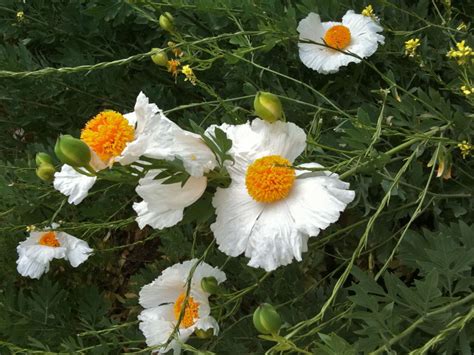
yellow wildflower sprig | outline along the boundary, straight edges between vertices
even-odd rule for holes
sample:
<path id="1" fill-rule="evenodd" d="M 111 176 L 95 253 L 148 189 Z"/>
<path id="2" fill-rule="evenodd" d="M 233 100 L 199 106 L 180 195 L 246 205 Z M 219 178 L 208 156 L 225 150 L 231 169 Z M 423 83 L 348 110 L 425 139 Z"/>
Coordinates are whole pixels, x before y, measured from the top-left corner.
<path id="1" fill-rule="evenodd" d="M 462 41 L 455 44 L 457 49 L 452 48 L 448 51 L 447 56 L 447 57 L 452 59 L 456 59 L 459 65 L 463 65 L 469 63 L 474 55 L 474 53 L 471 47 L 470 47 L 465 44 L 465 40 Z"/>
<path id="2" fill-rule="evenodd" d="M 467 97 L 468 97 L 473 94 L 474 94 L 474 87 L 472 87 L 468 85 L 462 85 L 460 88 L 461 92 Z"/>
<path id="3" fill-rule="evenodd" d="M 416 56 L 416 52 L 417 48 L 421 45 L 421 40 L 418 38 L 413 38 L 405 42 L 405 56 L 411 57 L 412 58 Z"/>
<path id="4" fill-rule="evenodd" d="M 369 17 L 376 21 L 378 20 L 378 19 L 374 12 L 372 5 L 368 4 L 362 11 L 361 14 L 364 16 Z"/>
<path id="5" fill-rule="evenodd" d="M 463 141 L 456 146 L 460 149 L 463 159 L 466 159 L 467 156 L 471 154 L 471 150 L 473 150 L 473 146 L 465 140 Z"/>
<path id="6" fill-rule="evenodd" d="M 182 73 L 184 74 L 186 78 L 183 80 L 188 81 L 193 85 L 197 85 L 196 84 L 197 79 L 194 73 L 192 68 L 188 65 L 184 65 L 182 69 Z"/>

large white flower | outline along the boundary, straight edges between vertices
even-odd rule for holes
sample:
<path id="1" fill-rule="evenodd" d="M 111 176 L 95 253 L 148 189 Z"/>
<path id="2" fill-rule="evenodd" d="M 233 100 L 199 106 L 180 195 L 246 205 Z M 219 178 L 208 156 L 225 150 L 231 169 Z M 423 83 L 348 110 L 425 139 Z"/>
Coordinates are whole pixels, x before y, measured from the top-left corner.
<path id="1" fill-rule="evenodd" d="M 42 274 L 49 271 L 49 264 L 54 259 L 67 259 L 73 267 L 77 267 L 89 258 L 93 250 L 89 247 L 88 243 L 64 232 L 60 232 L 51 230 L 45 230 L 43 231 L 31 232 L 28 238 L 17 246 L 17 250 L 19 257 L 17 261 L 17 269 L 20 274 L 31 278 L 39 279 Z"/>
<path id="2" fill-rule="evenodd" d="M 377 33 L 384 30 L 375 20 L 370 17 L 359 14 L 355 14 L 351 9 L 343 17 L 341 22 L 321 22 L 320 16 L 315 13 L 311 13 L 299 23 L 297 30 L 300 34 L 299 38 L 303 41 L 305 40 L 327 45 L 345 52 L 349 52 L 357 55 L 362 58 L 370 57 L 377 49 L 379 43 L 384 44 L 384 36 Z M 341 66 L 345 66 L 352 62 L 359 63 L 360 59 L 350 55 L 345 54 L 337 50 L 311 43 L 299 43 L 299 54 L 302 61 L 306 66 L 323 74 L 333 73 L 338 71 Z"/>
<path id="3" fill-rule="evenodd" d="M 226 125 L 221 126 L 233 143 L 230 153 L 234 159 L 234 164 L 228 168 L 232 181 L 228 188 L 218 188 L 213 200 L 217 215 L 215 224 L 210 225 L 220 250 L 231 256 L 237 256 L 243 253 L 250 259 L 248 264 L 253 267 L 260 267 L 270 271 L 282 265 L 287 265 L 295 259 L 300 261 L 302 253 L 307 251 L 307 241 L 309 237 L 317 236 L 319 232 L 338 220 L 340 214 L 354 198 L 354 192 L 349 190 L 349 184 L 341 181 L 337 174 L 326 171 L 310 172 L 304 168 L 323 168 L 318 164 L 314 163 L 299 165 L 296 170 L 289 167 L 305 148 L 306 135 L 302 129 L 292 123 L 281 122 L 269 123 L 256 118 L 253 122 L 236 126 Z"/>
<path id="4" fill-rule="evenodd" d="M 97 171 L 104 169 L 117 162 L 123 165 L 127 165 L 135 161 L 144 154 L 150 141 L 154 139 L 153 135 L 158 129 L 158 124 L 163 114 L 154 103 L 149 103 L 149 100 L 141 91 L 137 98 L 133 112 L 123 115 L 113 111 L 103 111 L 90 120 L 82 131 L 81 138 L 90 147 L 92 155 L 91 166 Z M 97 178 L 93 176 L 88 176 L 80 173 L 70 166 L 65 164 L 59 172 L 55 173 L 54 188 L 69 197 L 68 202 L 76 205 L 83 201 L 91 187 L 95 184 Z"/>
<path id="5" fill-rule="evenodd" d="M 187 288 L 187 280 L 191 269 L 199 260 L 193 259 L 170 267 L 164 270 L 156 280 L 142 288 L 139 295 L 139 303 L 145 308 L 138 317 L 140 321 L 139 327 L 145 337 L 148 346 L 164 346 L 176 325 L 183 307 Z M 186 342 L 189 337 L 196 329 L 207 330 L 212 328 L 216 336 L 219 330 L 217 322 L 210 314 L 210 308 L 208 299 L 209 294 L 201 288 L 201 280 L 205 277 L 214 277 L 219 284 L 226 280 L 225 273 L 205 263 L 201 262 L 196 268 L 192 277 L 190 290 L 182 319 L 176 336 L 180 340 L 173 339 L 168 346 L 156 350 L 162 354 L 172 349 L 178 353 L 180 349 L 180 342 Z"/>

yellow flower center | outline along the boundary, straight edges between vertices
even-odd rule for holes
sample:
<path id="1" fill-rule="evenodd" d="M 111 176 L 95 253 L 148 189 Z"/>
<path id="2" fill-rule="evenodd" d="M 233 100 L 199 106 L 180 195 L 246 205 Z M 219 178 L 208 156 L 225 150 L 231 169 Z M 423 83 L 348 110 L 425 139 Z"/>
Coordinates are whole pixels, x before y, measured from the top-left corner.
<path id="1" fill-rule="evenodd" d="M 51 231 L 44 233 L 40 238 L 39 240 L 39 244 L 42 245 L 52 247 L 60 247 L 60 243 L 56 237 L 56 233 L 52 231 Z"/>
<path id="2" fill-rule="evenodd" d="M 294 183 L 295 177 L 295 173 L 294 169 L 290 168 L 291 164 L 288 160 L 278 155 L 272 155 L 257 159 L 248 167 L 245 181 L 248 193 L 255 200 L 259 202 L 270 203 L 283 199 L 287 197 Z"/>
<path id="3" fill-rule="evenodd" d="M 134 139 L 135 129 L 122 114 L 114 111 L 105 111 L 100 113 L 88 121 L 81 133 L 81 138 L 104 162 L 108 162 L 112 158 L 119 156 L 125 148 L 126 144 Z"/>
<path id="4" fill-rule="evenodd" d="M 351 35 L 350 30 L 346 26 L 340 25 L 335 25 L 327 30 L 324 36 L 324 41 L 328 46 L 342 50 L 347 47 L 350 43 L 351 39 Z"/>
<path id="5" fill-rule="evenodd" d="M 199 303 L 195 302 L 192 296 L 188 296 L 186 306 L 182 320 L 179 327 L 186 328 L 190 327 L 194 324 L 198 317 Z M 176 320 L 178 320 L 182 309 L 185 298 L 185 294 L 183 291 L 178 297 L 174 305 L 174 315 Z"/>

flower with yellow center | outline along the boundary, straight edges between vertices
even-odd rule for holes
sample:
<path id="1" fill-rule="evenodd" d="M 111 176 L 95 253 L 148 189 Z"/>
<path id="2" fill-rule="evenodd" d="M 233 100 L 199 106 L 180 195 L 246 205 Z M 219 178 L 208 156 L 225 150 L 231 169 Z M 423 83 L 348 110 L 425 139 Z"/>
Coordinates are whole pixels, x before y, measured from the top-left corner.
<path id="1" fill-rule="evenodd" d="M 196 77 L 194 73 L 192 68 L 188 65 L 184 65 L 182 69 L 182 73 L 186 76 L 185 81 L 189 81 L 192 85 L 196 85 L 197 78 Z"/>
<path id="2" fill-rule="evenodd" d="M 179 71 L 179 66 L 181 65 L 180 61 L 175 59 L 172 59 L 168 61 L 167 66 L 168 72 L 170 72 L 173 77 L 176 78 L 180 70 Z"/>
<path id="3" fill-rule="evenodd" d="M 110 167 L 116 162 L 125 165 L 131 164 L 144 155 L 150 144 L 156 141 L 155 135 L 159 133 L 157 127 L 162 118 L 163 114 L 155 104 L 149 103 L 149 99 L 141 92 L 137 98 L 134 111 L 123 115 L 114 111 L 103 111 L 87 122 L 81 133 L 81 139 L 90 147 L 92 155 L 91 166 L 97 171 Z M 59 172 L 55 172 L 54 187 L 68 197 L 68 202 L 72 204 L 79 204 L 87 195 L 89 190 L 95 183 L 97 177 L 84 175 L 65 164 Z"/>
<path id="4" fill-rule="evenodd" d="M 414 57 L 416 55 L 416 51 L 417 49 L 421 44 L 421 43 L 420 39 L 416 38 L 415 38 L 413 39 L 412 39 L 405 41 L 405 55 L 410 57 Z"/>
<path id="5" fill-rule="evenodd" d="M 17 261 L 17 269 L 20 274 L 32 278 L 39 279 L 43 273 L 48 272 L 50 263 L 54 259 L 67 259 L 74 268 L 86 261 L 93 251 L 86 242 L 64 232 L 59 232 L 51 230 L 44 231 L 32 231 L 27 239 L 23 241 L 17 246 L 17 250 L 19 257 Z M 56 228 L 57 224 L 52 227 Z"/>
<path id="6" fill-rule="evenodd" d="M 473 148 L 472 144 L 471 144 L 465 140 L 463 141 L 456 146 L 460 149 L 463 159 L 467 159 L 465 158 L 470 155 Z"/>
<path id="7" fill-rule="evenodd" d="M 320 16 L 315 13 L 310 13 L 307 17 L 300 21 L 297 29 L 300 35 L 299 52 L 300 58 L 306 66 L 323 74 L 333 73 L 338 71 L 341 66 L 345 66 L 352 62 L 357 63 L 361 61 L 359 58 L 343 53 L 345 52 L 352 53 L 362 58 L 366 58 L 372 55 L 377 49 L 379 44 L 384 44 L 384 36 L 377 33 L 383 30 L 376 20 L 375 16 L 368 16 L 363 14 L 355 14 L 351 9 L 343 17 L 341 22 L 321 22 Z M 367 15 L 371 10 L 373 15 L 373 9 L 368 7 L 366 13 Z"/>
<path id="8" fill-rule="evenodd" d="M 18 22 L 22 22 L 24 19 L 24 12 L 22 11 L 18 11 L 16 15 L 16 18 Z"/>
<path id="9" fill-rule="evenodd" d="M 332 223 L 336 222 L 340 214 L 354 198 L 354 192 L 349 190 L 349 184 L 339 180 L 338 175 L 324 170 L 321 165 L 314 163 L 294 165 L 294 161 L 306 148 L 306 135 L 302 129 L 292 123 L 278 121 L 271 123 L 255 118 L 251 123 L 233 126 L 224 124 L 220 127 L 232 141 L 232 147 L 229 152 L 235 162 L 227 168 L 232 181 L 228 188 L 218 188 L 213 199 L 213 204 L 216 209 L 216 222 L 210 226 L 220 250 L 230 256 L 236 256 L 243 254 L 250 259 L 248 264 L 253 267 L 260 267 L 269 272 L 282 265 L 287 265 L 295 259 L 301 261 L 303 252 L 307 250 L 308 237 L 315 237 Z"/>
<path id="10" fill-rule="evenodd" d="M 138 317 L 140 322 L 139 327 L 146 339 L 146 345 L 156 347 L 155 351 L 165 353 L 172 349 L 177 353 L 180 349 L 180 343 L 185 342 L 197 330 L 212 330 L 215 336 L 220 329 L 215 319 L 210 315 L 209 294 L 202 289 L 201 280 L 206 277 L 214 277 L 219 285 L 226 280 L 226 275 L 221 271 L 195 258 L 172 266 L 164 270 L 158 278 L 151 283 L 144 286 L 141 290 L 139 296 L 139 303 L 144 309 Z M 172 335 L 180 319 L 177 335 L 179 342 L 173 338 L 167 347 L 164 346 Z M 199 263 L 194 271 L 190 283 L 189 295 L 186 297 L 188 285 L 187 280 L 195 263 Z"/>
<path id="11" fill-rule="evenodd" d="M 102 160 L 107 163 L 112 159 L 119 156 L 125 148 L 128 143 L 134 140 L 134 128 L 122 114 L 114 111 L 103 111 L 87 122 L 81 133 L 81 140 L 85 142 Z"/>
<path id="12" fill-rule="evenodd" d="M 456 59 L 458 64 L 461 65 L 467 64 L 472 62 L 474 54 L 474 52 L 471 47 L 470 47 L 465 44 L 465 40 L 456 43 L 456 47 L 457 49 L 452 48 L 448 51 L 447 56 L 447 57 L 452 59 Z"/>

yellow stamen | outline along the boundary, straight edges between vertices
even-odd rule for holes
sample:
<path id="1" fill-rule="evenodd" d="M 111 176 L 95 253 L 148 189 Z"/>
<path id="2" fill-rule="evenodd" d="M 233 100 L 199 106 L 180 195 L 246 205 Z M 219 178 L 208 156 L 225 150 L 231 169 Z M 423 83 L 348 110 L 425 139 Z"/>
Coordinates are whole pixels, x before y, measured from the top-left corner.
<path id="1" fill-rule="evenodd" d="M 134 128 L 122 114 L 114 111 L 105 111 L 100 113 L 90 120 L 82 131 L 81 134 L 81 138 L 104 162 L 108 162 L 112 158 L 119 156 L 125 148 L 128 142 L 132 141 L 134 138 L 135 132 Z"/>
<path id="2" fill-rule="evenodd" d="M 188 328 L 192 326 L 196 321 L 198 317 L 199 303 L 195 302 L 192 296 L 188 296 L 187 301 L 186 308 L 185 308 L 183 317 L 180 324 L 180 328 Z M 174 305 L 174 315 L 176 320 L 178 320 L 182 309 L 186 294 L 183 291 L 178 297 Z"/>
<path id="3" fill-rule="evenodd" d="M 351 34 L 350 30 L 346 26 L 340 25 L 335 25 L 327 30 L 324 36 L 324 41 L 328 46 L 339 49 L 341 50 L 345 48 L 350 44 L 351 40 Z"/>
<path id="4" fill-rule="evenodd" d="M 291 164 L 288 160 L 278 155 L 272 155 L 257 159 L 248 167 L 245 181 L 248 193 L 255 200 L 259 202 L 270 203 L 283 199 L 287 197 L 295 181 L 295 173 L 294 169 L 290 168 Z"/>
<path id="5" fill-rule="evenodd" d="M 45 233 L 40 237 L 39 242 L 40 245 L 52 247 L 60 247 L 60 243 L 56 237 L 56 233 L 52 231 L 50 231 Z"/>

